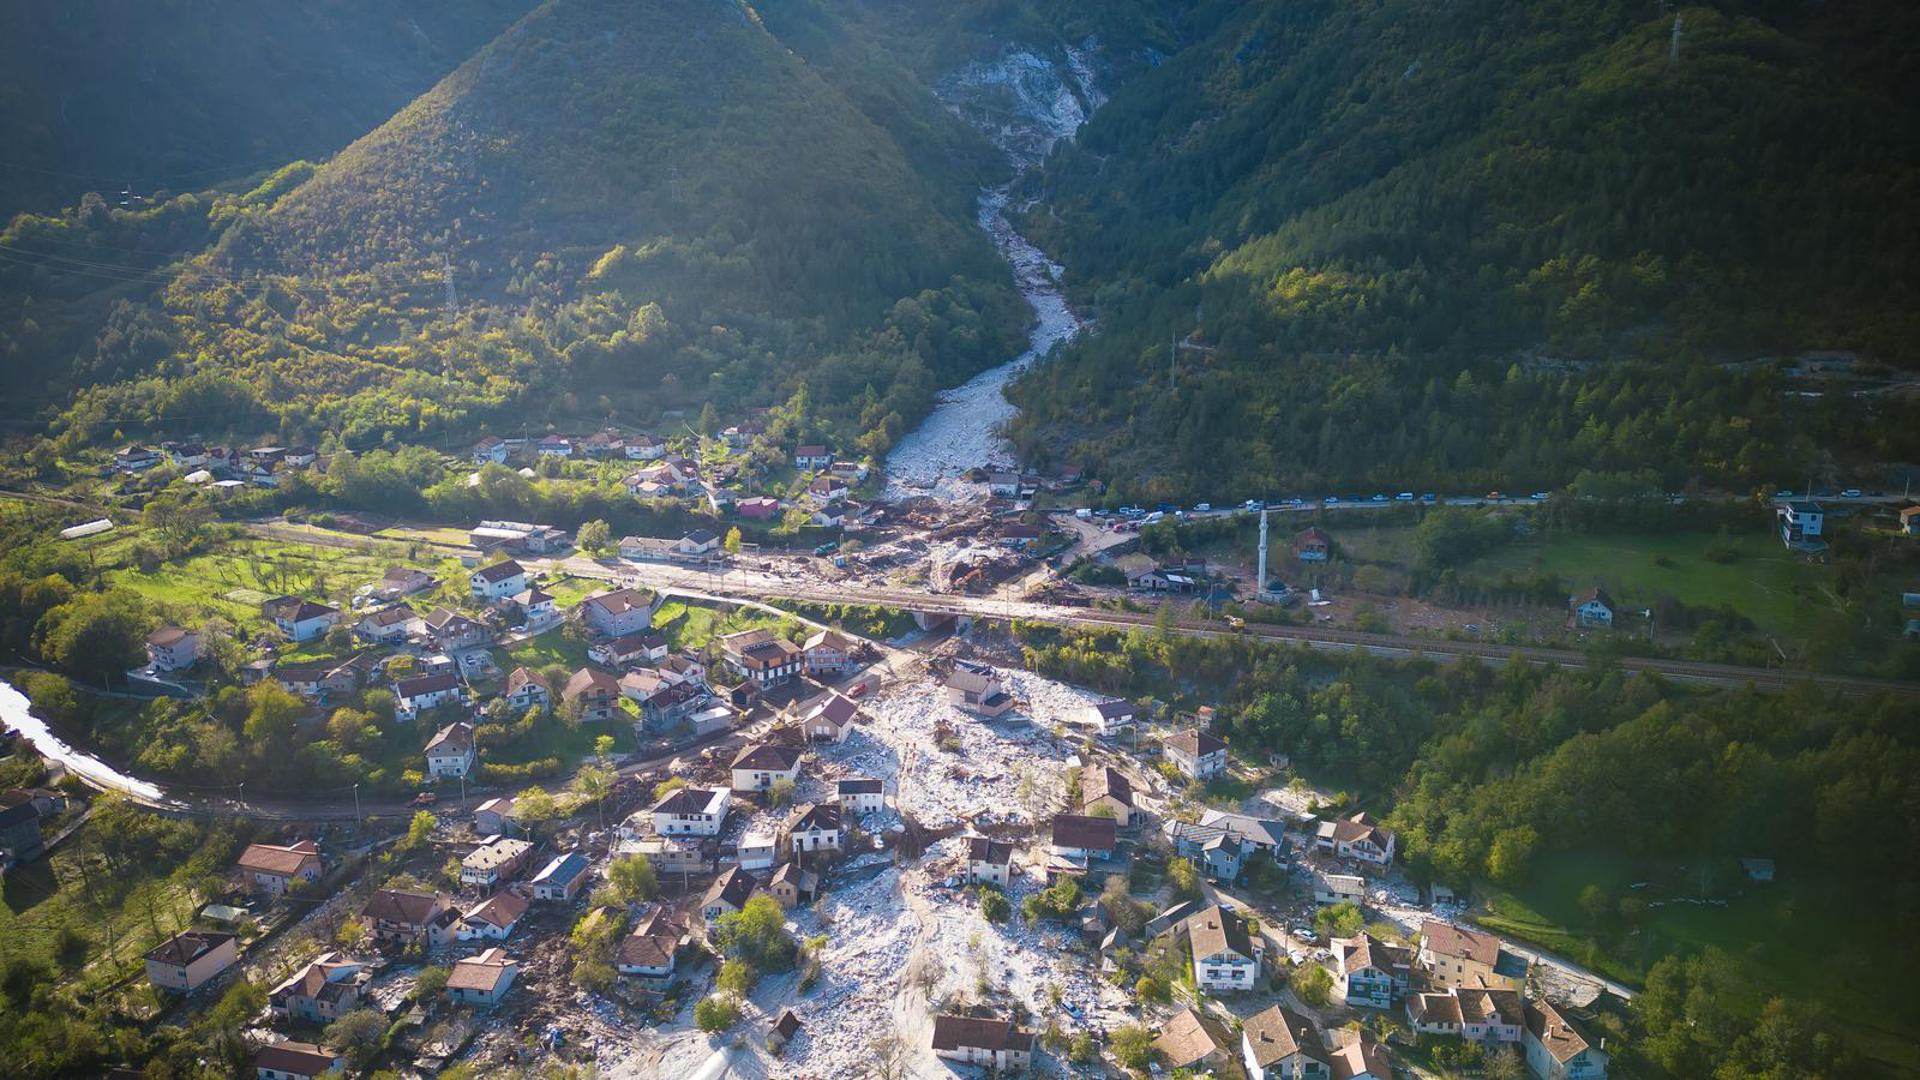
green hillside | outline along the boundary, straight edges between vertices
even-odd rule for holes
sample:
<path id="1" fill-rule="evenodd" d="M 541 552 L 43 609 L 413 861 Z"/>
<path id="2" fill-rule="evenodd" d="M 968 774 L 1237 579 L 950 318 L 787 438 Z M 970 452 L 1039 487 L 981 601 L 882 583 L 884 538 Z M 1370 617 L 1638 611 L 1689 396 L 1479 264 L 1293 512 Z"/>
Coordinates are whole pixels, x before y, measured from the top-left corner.
<path id="1" fill-rule="evenodd" d="M 168 285 L 164 305 L 176 328 L 175 359 L 150 378 L 89 390 L 69 416 L 71 438 L 90 438 L 144 416 L 154 428 L 181 418 L 249 416 L 315 437 L 333 431 L 355 446 L 386 438 L 463 438 L 476 420 L 528 427 L 614 415 L 645 421 L 713 399 L 722 409 L 783 400 L 804 381 L 826 424 L 847 421 L 846 443 L 881 448 L 931 403 L 932 391 L 1010 353 L 1024 315 L 989 244 L 972 223 L 972 191 L 991 166 L 949 116 L 925 109 L 897 118 L 889 102 L 908 100 L 897 68 L 862 70 L 880 88 L 857 106 L 828 78 L 773 36 L 745 5 L 677 0 L 639 5 L 602 0 L 555 0 L 526 18 L 420 98 L 270 204 L 237 216 L 211 249 Z M 195 373 L 195 395 L 184 398 L 174 380 Z M 451 319 L 446 305 L 450 264 L 456 298 Z M 957 158 L 929 151 L 943 145 L 968 151 Z"/>
<path id="2" fill-rule="evenodd" d="M 196 190 L 301 158 L 327 155 L 380 124 L 532 7 L 536 0 L 333 0 L 296 4 L 235 0 L 65 0 L 56 4 L 10 0 L 0 6 L 0 146 L 6 147 L 0 178 L 0 221 L 22 210 L 51 211 L 77 201 L 81 194 Z"/>
<path id="3" fill-rule="evenodd" d="M 1459 4 L 1318 2 L 1214 5 L 1189 22 L 1210 23 L 1199 41 L 1126 84 L 1033 184 L 1047 199 L 1028 227 L 1063 263 L 1104 330 L 1020 388 L 1022 445 L 1042 458 L 1080 458 L 1143 495 L 1228 487 L 1247 494 L 1303 483 L 1549 484 L 1582 470 L 1654 468 L 1674 480 L 1765 483 L 1811 451 L 1912 460 L 1913 407 L 1897 397 L 1860 405 L 1787 403 L 1775 372 L 1723 368 L 1721 361 L 1818 349 L 1850 349 L 1877 363 L 1912 364 L 1920 300 L 1920 164 L 1913 108 L 1894 72 L 1915 18 L 1910 7 L 1871 0 L 1812 8 L 1748 2 L 1659 12 L 1634 3 Z M 1170 363 L 1169 340 L 1191 334 L 1195 345 Z"/>

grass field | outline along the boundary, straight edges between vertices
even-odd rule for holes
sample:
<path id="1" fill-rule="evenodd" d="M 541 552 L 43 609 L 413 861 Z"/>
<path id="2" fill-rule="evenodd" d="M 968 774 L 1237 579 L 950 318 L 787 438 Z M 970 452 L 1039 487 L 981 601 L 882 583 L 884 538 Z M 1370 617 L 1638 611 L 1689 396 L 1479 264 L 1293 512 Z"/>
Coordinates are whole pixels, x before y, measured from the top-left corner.
<path id="1" fill-rule="evenodd" d="M 293 594 L 339 600 L 361 584 L 378 578 L 393 560 L 374 553 L 263 540 L 233 541 L 217 552 L 195 556 L 181 563 L 166 563 L 150 574 L 130 565 L 106 573 L 110 584 L 132 589 L 181 614 L 218 615 L 242 627 L 258 620 L 260 600 L 276 595 Z"/>
<path id="2" fill-rule="evenodd" d="M 23 863 L 6 875 L 0 908 L 0 957 L 47 961 L 90 986 L 105 986 L 139 965 L 142 953 L 179 928 L 188 925 L 203 898 L 194 887 L 202 878 L 176 859 L 155 857 L 121 862 L 113 874 L 97 858 L 85 854 L 90 835 L 104 826 L 91 820 L 48 857 Z"/>
<path id="3" fill-rule="evenodd" d="M 1731 863 L 1718 867 L 1705 895 L 1728 900 L 1725 907 L 1683 903 L 1652 907 L 1653 902 L 1700 895 L 1700 865 L 1570 853 L 1539 859 L 1526 887 L 1511 892 L 1481 885 L 1487 909 L 1478 919 L 1484 925 L 1579 961 L 1632 986 L 1640 985 L 1652 964 L 1671 953 L 1716 946 L 1734 957 L 1752 994 L 1736 1006 L 1755 1012 L 1774 995 L 1820 1003 L 1833 1023 L 1862 1053 L 1902 1071 L 1920 1065 L 1920 1049 L 1911 1033 L 1920 1021 L 1920 999 L 1888 993 L 1889 973 L 1908 970 L 1920 954 L 1911 936 L 1878 904 L 1828 883 L 1795 878 L 1788 863 L 1775 883 L 1748 883 Z M 1578 901 L 1587 885 L 1597 885 L 1612 902 L 1632 896 L 1650 903 L 1636 934 L 1617 918 L 1596 929 Z M 1645 889 L 1630 888 L 1635 882 L 1650 882 Z"/>
<path id="4" fill-rule="evenodd" d="M 1729 606 L 1765 630 L 1796 637 L 1813 631 L 1840 606 L 1830 591 L 1831 569 L 1793 557 L 1769 535 L 1734 536 L 1726 542 L 1736 558 L 1728 562 L 1712 562 L 1705 554 L 1720 541 L 1715 534 L 1697 532 L 1641 536 L 1567 536 L 1497 552 L 1461 568 L 1462 576 L 1493 576 L 1505 571 L 1542 572 L 1560 577 L 1576 592 L 1596 583 L 1608 589 L 1624 607 L 1644 607 L 1666 594 L 1692 606 Z"/>

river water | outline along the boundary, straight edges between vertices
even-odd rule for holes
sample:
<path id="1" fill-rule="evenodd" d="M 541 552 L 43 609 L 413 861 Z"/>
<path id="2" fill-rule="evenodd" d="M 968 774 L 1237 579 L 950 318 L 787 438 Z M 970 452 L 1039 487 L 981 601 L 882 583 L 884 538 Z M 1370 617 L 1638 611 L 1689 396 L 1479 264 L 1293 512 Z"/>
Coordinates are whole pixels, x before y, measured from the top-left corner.
<path id="1" fill-rule="evenodd" d="M 100 787 L 121 792 L 150 803 L 172 803 L 157 785 L 125 774 L 95 757 L 73 749 L 51 730 L 44 719 L 34 714 L 27 696 L 10 683 L 0 679 L 0 719 L 8 730 L 17 731 L 51 762 L 57 762 L 68 770 Z"/>
<path id="2" fill-rule="evenodd" d="M 1012 269 L 1016 286 L 1035 314 L 1025 352 L 941 395 L 939 404 L 917 429 L 903 437 L 886 459 L 887 497 L 897 499 L 929 495 L 949 502 L 985 499 L 986 485 L 965 481 L 966 471 L 989 463 L 1013 465 L 1016 457 L 999 430 L 1016 412 L 1003 393 L 1009 381 L 1081 330 L 1083 324 L 1066 303 L 1058 285 L 1061 268 L 1018 233 L 1007 217 L 1012 183 L 982 191 L 977 222 Z M 1104 99 L 1095 86 L 1084 53 L 1068 49 L 1064 63 L 1019 50 L 961 69 L 937 89 L 950 108 L 992 138 L 1014 163 L 1017 178 L 1038 165 L 1060 140 L 1070 138 Z"/>

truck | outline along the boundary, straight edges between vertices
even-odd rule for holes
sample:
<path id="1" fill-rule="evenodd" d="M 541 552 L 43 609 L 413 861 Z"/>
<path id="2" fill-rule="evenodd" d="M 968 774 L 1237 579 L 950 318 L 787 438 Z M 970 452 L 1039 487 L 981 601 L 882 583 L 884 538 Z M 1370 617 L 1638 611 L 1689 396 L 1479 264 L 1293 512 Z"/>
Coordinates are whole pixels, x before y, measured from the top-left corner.
<path id="1" fill-rule="evenodd" d="M 824 557 L 833 553 L 840 547 L 838 541 L 831 541 L 820 545 L 813 550 L 813 555 L 817 557 Z"/>
<path id="2" fill-rule="evenodd" d="M 1093 511 L 1089 508 L 1083 507 L 1075 510 L 1075 517 L 1080 520 L 1090 520 L 1093 516 Z"/>

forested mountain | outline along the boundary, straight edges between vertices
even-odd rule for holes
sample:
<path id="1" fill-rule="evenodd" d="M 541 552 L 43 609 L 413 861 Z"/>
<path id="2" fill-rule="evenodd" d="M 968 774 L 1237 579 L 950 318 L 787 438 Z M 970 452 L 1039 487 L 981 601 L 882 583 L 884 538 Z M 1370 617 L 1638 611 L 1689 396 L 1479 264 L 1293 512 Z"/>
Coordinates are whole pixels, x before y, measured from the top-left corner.
<path id="1" fill-rule="evenodd" d="M 69 438 L 204 417 L 340 435 L 352 446 L 388 438 L 464 437 L 478 416 L 513 428 L 613 414 L 646 420 L 673 406 L 764 404 L 792 393 L 802 372 L 823 414 L 846 421 L 845 445 L 881 448 L 946 385 L 1011 352 L 1024 315 L 988 242 L 973 224 L 972 190 L 1002 165 L 951 116 L 927 106 L 898 67 L 860 63 L 845 26 L 818 26 L 805 51 L 831 61 L 827 75 L 775 37 L 747 5 L 681 0 L 638 5 L 600 0 L 555 0 L 534 12 L 389 121 L 271 199 L 235 215 L 210 251 L 172 279 L 163 299 L 176 357 L 155 376 L 88 391 L 70 415 Z M 841 88 L 866 86 L 857 104 Z"/>
<path id="2" fill-rule="evenodd" d="M 1083 459 L 1141 496 L 1226 487 L 1248 494 L 1321 482 L 1547 484 L 1586 469 L 1654 468 L 1672 480 L 1760 483 L 1813 452 L 1913 459 L 1912 405 L 1807 399 L 1789 404 L 1777 373 L 1722 362 L 1815 349 L 1852 349 L 1872 361 L 1911 365 L 1920 301 L 1920 160 L 1911 98 L 1894 74 L 1916 19 L 1911 6 L 1872 0 L 1814 6 L 1744 2 L 1663 10 L 1638 3 L 1451 4 L 1319 2 L 1204 5 L 1186 21 L 1200 39 L 1125 85 L 1035 180 L 1030 232 L 1060 260 L 1103 329 L 1019 387 L 1021 444 L 1042 457 Z"/>
<path id="3" fill-rule="evenodd" d="M 380 124 L 534 6 L 537 0 L 339 0 L 286 4 L 239 0 L 62 0 L 8 0 L 0 6 L 0 146 L 7 148 L 0 172 L 0 221 L 22 210 L 52 211 L 90 192 L 202 190 L 220 181 L 278 167 L 297 158 L 326 156 Z"/>

